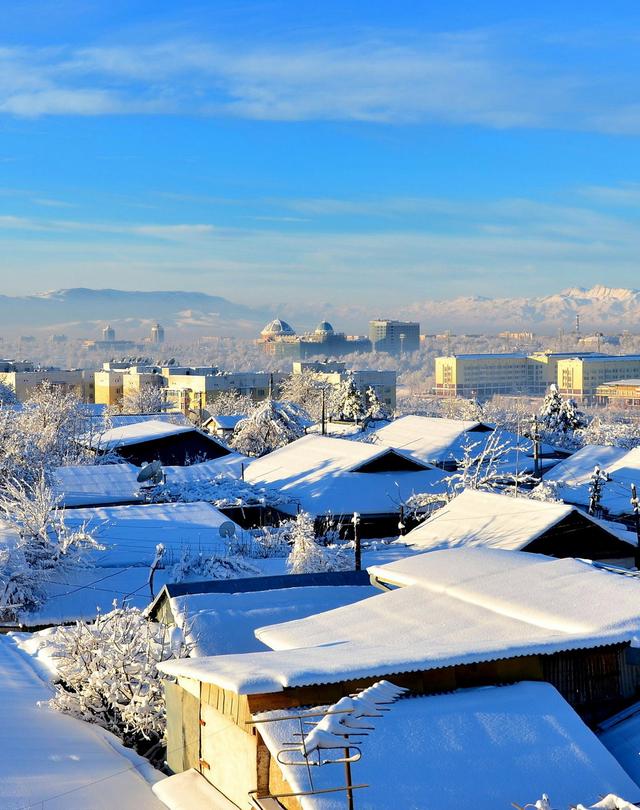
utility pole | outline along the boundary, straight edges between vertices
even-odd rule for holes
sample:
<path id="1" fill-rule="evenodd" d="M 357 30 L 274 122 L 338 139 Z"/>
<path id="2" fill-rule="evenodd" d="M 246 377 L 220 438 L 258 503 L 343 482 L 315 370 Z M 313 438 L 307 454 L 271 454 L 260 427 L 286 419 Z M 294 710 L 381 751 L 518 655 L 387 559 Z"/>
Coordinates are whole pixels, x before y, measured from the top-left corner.
<path id="1" fill-rule="evenodd" d="M 538 417 L 534 415 L 533 424 L 533 447 L 534 469 L 534 477 L 539 478 L 540 476 L 540 439 Z"/>
<path id="2" fill-rule="evenodd" d="M 356 571 L 361 571 L 361 547 L 360 534 L 358 529 L 360 522 L 360 514 L 354 511 L 351 523 L 354 525 L 354 541 L 355 545 L 354 562 L 354 567 Z"/>
<path id="3" fill-rule="evenodd" d="M 637 543 L 634 555 L 634 563 L 637 569 L 640 570 L 640 503 L 637 496 L 636 487 L 633 482 L 631 485 L 631 505 L 633 510 L 636 534 L 637 539 Z"/>
<path id="4" fill-rule="evenodd" d="M 324 436 L 326 435 L 326 390 L 324 386 L 321 389 L 322 404 L 321 407 L 321 435 Z"/>

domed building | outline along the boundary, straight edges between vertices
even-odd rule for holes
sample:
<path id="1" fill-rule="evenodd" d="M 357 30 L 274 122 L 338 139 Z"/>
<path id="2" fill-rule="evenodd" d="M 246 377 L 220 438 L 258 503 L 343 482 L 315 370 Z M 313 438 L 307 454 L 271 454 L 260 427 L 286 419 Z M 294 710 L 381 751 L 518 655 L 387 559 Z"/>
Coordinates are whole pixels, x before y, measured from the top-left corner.
<path id="1" fill-rule="evenodd" d="M 355 352 L 367 352 L 371 350 L 371 342 L 366 338 L 348 338 L 344 333 L 335 331 L 331 323 L 326 320 L 322 320 L 313 331 L 298 335 L 286 321 L 276 318 L 268 323 L 262 330 L 258 342 L 263 348 L 266 353 L 278 357 L 302 360 L 311 357 L 336 357 Z"/>
<path id="2" fill-rule="evenodd" d="M 332 326 L 329 322 L 325 320 L 319 323 L 315 330 L 315 334 L 319 336 L 328 336 L 334 334 L 334 330 Z"/>
<path id="3" fill-rule="evenodd" d="M 294 329 L 284 320 L 277 318 L 265 325 L 260 334 L 264 340 L 270 340 L 285 337 L 294 337 L 296 333 Z"/>

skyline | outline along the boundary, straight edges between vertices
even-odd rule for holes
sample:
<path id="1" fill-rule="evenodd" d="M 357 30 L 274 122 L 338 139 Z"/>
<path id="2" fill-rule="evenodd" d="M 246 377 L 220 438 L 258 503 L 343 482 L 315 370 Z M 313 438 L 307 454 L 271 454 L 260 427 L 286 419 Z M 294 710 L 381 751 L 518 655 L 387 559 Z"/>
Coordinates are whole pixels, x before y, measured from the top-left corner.
<path id="1" fill-rule="evenodd" d="M 467 295 L 524 296 L 605 282 L 610 286 L 635 287 L 640 237 L 636 229 L 640 178 L 635 146 L 640 127 L 640 95 L 635 82 L 640 9 L 632 3 L 620 3 L 616 22 L 596 3 L 539 4 L 525 14 L 499 2 L 422 10 L 414 3 L 368 3 L 365 16 L 354 4 L 256 3 L 183 4 L 177 13 L 168 2 L 124 4 L 34 2 L 28 11 L 6 5 L 0 44 L 0 246 L 3 256 L 3 292 L 14 296 L 76 286 L 200 291 L 246 302 L 333 300 L 370 305 L 382 295 L 392 308 L 406 301 Z"/>

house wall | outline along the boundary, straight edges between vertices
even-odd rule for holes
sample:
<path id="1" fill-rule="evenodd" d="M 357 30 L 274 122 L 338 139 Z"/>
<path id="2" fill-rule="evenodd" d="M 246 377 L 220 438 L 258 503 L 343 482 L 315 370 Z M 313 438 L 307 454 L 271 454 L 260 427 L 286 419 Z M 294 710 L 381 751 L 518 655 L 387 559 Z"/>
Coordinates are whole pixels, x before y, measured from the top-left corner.
<path id="1" fill-rule="evenodd" d="M 228 454 L 230 452 L 216 442 L 194 431 L 177 434 L 145 442 L 114 448 L 119 456 L 137 466 L 158 459 L 164 465 L 172 465 L 181 466 L 199 459 L 214 459 Z"/>
<path id="2" fill-rule="evenodd" d="M 530 542 L 522 551 L 544 554 L 560 558 L 585 558 L 593 560 L 622 562 L 627 568 L 633 565 L 633 546 L 615 537 L 576 512 L 573 512 L 543 535 Z"/>

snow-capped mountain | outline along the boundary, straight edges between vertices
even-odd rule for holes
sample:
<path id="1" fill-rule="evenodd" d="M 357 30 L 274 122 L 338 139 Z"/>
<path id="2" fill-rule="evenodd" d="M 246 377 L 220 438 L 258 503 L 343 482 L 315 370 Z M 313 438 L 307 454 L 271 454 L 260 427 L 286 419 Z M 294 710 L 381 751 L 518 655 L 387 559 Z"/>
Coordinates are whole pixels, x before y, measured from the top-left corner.
<path id="1" fill-rule="evenodd" d="M 196 292 L 168 291 L 127 291 L 108 289 L 69 288 L 20 297 L 0 296 L 0 330 L 9 332 L 56 328 L 63 329 L 71 334 L 82 334 L 86 336 L 97 336 L 96 329 L 99 324 L 111 323 L 122 337 L 130 336 L 157 320 L 169 327 L 188 327 L 195 331 L 209 330 L 213 334 L 253 334 L 271 315 L 271 311 L 259 311 L 230 301 L 225 298 Z"/>
<path id="2" fill-rule="evenodd" d="M 576 314 L 580 317 L 580 326 L 583 333 L 600 331 L 607 332 L 618 332 L 624 329 L 637 330 L 640 325 L 640 291 L 596 285 L 590 289 L 568 288 L 556 294 L 530 298 L 506 298 L 464 297 L 438 302 L 418 302 L 405 309 L 405 314 L 420 320 L 423 330 L 428 332 L 446 329 L 469 332 L 495 332 L 506 329 L 534 331 L 540 334 L 554 334 L 560 329 L 574 330 Z"/>
<path id="3" fill-rule="evenodd" d="M 8 332 L 63 329 L 70 334 L 95 335 L 98 325 L 110 322 L 123 337 L 138 333 L 156 319 L 166 327 L 181 328 L 186 332 L 224 335 L 255 336 L 267 320 L 276 315 L 287 318 L 299 332 L 312 327 L 322 318 L 330 319 L 336 328 L 351 333 L 365 333 L 370 317 L 408 318 L 420 321 L 422 331 L 429 333 L 442 331 L 495 333 L 502 330 L 525 330 L 543 334 L 555 334 L 560 329 L 573 330 L 578 314 L 582 333 L 619 332 L 624 329 L 640 331 L 640 291 L 596 285 L 590 289 L 568 288 L 556 294 L 537 297 L 497 298 L 474 296 L 442 300 L 421 300 L 402 306 L 386 307 L 380 304 L 375 310 L 368 304 L 351 305 L 337 301 L 321 303 L 314 301 L 303 305 L 293 302 L 264 304 L 262 309 L 254 309 L 221 297 L 196 292 L 156 291 L 139 292 L 104 289 L 73 288 L 20 297 L 0 296 L 0 331 Z"/>

